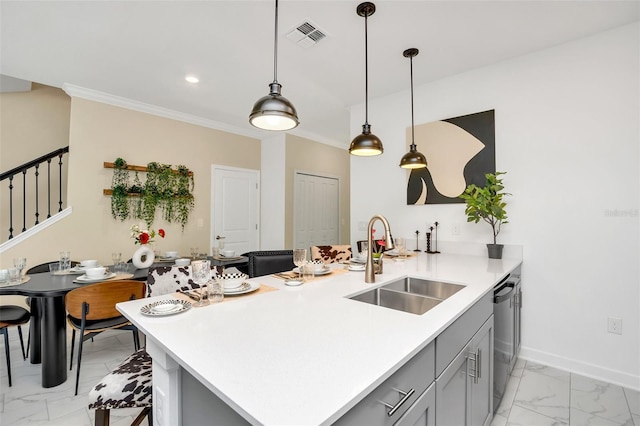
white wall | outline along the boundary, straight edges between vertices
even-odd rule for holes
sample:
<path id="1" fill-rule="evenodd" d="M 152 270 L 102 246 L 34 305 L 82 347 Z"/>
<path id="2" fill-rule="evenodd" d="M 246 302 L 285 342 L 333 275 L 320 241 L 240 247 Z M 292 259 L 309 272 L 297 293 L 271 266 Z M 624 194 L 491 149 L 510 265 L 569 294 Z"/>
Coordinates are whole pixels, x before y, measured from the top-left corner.
<path id="1" fill-rule="evenodd" d="M 261 140 L 261 218 L 268 218 L 267 222 L 262 221 L 260 229 L 261 238 L 260 245 L 260 250 L 281 250 L 285 245 L 285 163 L 286 133 L 281 133 L 273 137 Z"/>
<path id="2" fill-rule="evenodd" d="M 639 24 L 631 25 L 415 88 L 415 123 L 419 124 L 491 109 L 496 111 L 496 170 L 508 172 L 504 180 L 507 191 L 512 193 L 507 209 L 510 221 L 498 238 L 500 243 L 524 245 L 523 288 L 523 357 L 640 390 L 639 245 L 639 75 Z M 351 237 L 352 243 L 366 235 L 358 227 L 375 213 L 384 214 L 390 221 L 394 236 L 413 238 L 416 228 L 421 232 L 421 241 L 429 224 L 440 221 L 440 250 L 450 241 L 490 242 L 491 234 L 488 224 L 467 224 L 463 204 L 447 205 L 406 206 L 407 173 L 397 166 L 406 149 L 406 129 L 411 125 L 410 98 L 407 92 L 369 102 L 369 118 L 373 133 L 382 139 L 386 150 L 381 157 L 351 159 Z M 364 117 L 363 105 L 352 108 L 352 137 L 359 133 Z M 623 335 L 607 334 L 608 316 L 623 318 Z M 438 65 L 419 55 L 414 60 L 414 73 Z M 460 236 L 451 235 L 454 224 L 460 224 Z M 429 41 L 415 43 L 419 49 Z"/>

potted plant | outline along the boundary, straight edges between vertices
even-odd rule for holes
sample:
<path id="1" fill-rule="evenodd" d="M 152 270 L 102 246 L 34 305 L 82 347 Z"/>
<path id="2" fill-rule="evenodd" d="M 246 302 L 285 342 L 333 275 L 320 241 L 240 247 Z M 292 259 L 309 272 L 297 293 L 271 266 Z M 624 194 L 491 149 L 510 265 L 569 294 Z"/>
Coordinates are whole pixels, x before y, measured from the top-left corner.
<path id="1" fill-rule="evenodd" d="M 121 158 L 117 158 L 114 163 L 114 172 L 112 180 L 111 212 L 114 219 L 118 219 L 122 221 L 128 218 L 130 214 L 129 205 L 128 192 L 129 172 L 126 161 Z"/>
<path id="2" fill-rule="evenodd" d="M 466 204 L 465 214 L 467 215 L 467 222 L 472 222 L 477 223 L 481 220 L 485 221 L 492 227 L 493 235 L 493 244 L 487 244 L 489 258 L 498 259 L 502 259 L 502 252 L 504 245 L 497 243 L 497 237 L 500 232 L 502 224 L 508 223 L 507 218 L 507 214 L 505 210 L 506 204 L 502 198 L 506 195 L 511 195 L 511 194 L 503 192 L 504 188 L 501 177 L 505 172 L 485 173 L 486 182 L 485 186 L 479 187 L 474 184 L 469 185 L 460 197 L 465 200 Z"/>

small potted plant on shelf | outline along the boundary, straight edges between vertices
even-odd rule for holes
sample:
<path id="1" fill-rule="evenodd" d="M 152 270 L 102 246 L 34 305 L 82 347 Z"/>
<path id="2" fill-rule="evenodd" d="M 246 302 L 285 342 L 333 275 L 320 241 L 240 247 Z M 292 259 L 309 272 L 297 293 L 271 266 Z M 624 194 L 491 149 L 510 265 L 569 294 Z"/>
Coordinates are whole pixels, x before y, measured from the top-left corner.
<path id="1" fill-rule="evenodd" d="M 497 243 L 497 237 L 500 232 L 502 224 L 508 223 L 507 218 L 507 214 L 505 210 L 506 204 L 502 197 L 512 194 L 503 192 L 504 188 L 501 177 L 505 172 L 485 173 L 486 182 L 485 186 L 479 187 L 474 184 L 468 186 L 460 197 L 465 200 L 466 204 L 465 214 L 467 215 L 467 222 L 473 222 L 477 223 L 481 220 L 485 221 L 492 227 L 493 235 L 493 244 L 487 244 L 489 258 L 496 259 L 501 259 L 504 245 Z"/>

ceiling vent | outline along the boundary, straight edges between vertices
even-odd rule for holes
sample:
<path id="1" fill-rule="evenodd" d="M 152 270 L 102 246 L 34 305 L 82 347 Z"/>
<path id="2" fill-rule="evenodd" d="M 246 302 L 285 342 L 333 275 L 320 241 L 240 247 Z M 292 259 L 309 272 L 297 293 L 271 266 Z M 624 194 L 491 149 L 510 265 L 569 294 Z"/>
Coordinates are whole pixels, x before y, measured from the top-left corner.
<path id="1" fill-rule="evenodd" d="M 316 25 L 312 24 L 308 21 L 305 21 L 287 34 L 287 38 L 300 46 L 304 48 L 308 48 L 313 46 L 326 37 L 326 33 L 320 30 Z"/>

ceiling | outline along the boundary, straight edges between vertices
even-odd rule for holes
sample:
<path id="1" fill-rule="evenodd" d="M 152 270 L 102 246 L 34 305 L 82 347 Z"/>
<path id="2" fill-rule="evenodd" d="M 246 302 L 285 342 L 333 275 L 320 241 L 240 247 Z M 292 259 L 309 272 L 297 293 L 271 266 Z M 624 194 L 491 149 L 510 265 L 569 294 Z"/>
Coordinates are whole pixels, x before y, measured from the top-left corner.
<path id="1" fill-rule="evenodd" d="M 274 0 L 240 1 L 1 1 L 0 5 L 0 74 L 57 87 L 69 84 L 172 110 L 224 125 L 240 133 L 261 138 L 271 136 L 269 132 L 259 131 L 248 124 L 248 115 L 255 101 L 268 93 L 268 85 L 273 79 Z M 421 52 L 414 60 L 414 85 L 419 85 L 640 20 L 640 1 L 407 1 L 387 0 L 375 2 L 377 10 L 368 20 L 369 48 L 369 98 L 373 99 L 409 89 L 409 62 L 401 53 L 407 48 L 416 46 Z M 282 92 L 297 108 L 301 124 L 292 133 L 339 146 L 348 147 L 351 134 L 361 130 L 350 128 L 349 108 L 364 101 L 364 19 L 356 14 L 357 1 L 297 1 L 282 0 L 279 4 L 278 80 L 283 86 Z M 303 48 L 285 36 L 304 21 L 309 21 L 325 33 L 326 37 L 311 47 Z M 187 83 L 184 79 L 188 73 L 200 78 L 199 84 Z M 382 121 L 370 110 L 370 123 Z"/>

